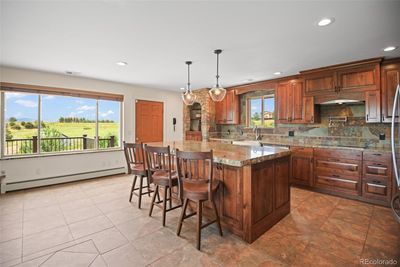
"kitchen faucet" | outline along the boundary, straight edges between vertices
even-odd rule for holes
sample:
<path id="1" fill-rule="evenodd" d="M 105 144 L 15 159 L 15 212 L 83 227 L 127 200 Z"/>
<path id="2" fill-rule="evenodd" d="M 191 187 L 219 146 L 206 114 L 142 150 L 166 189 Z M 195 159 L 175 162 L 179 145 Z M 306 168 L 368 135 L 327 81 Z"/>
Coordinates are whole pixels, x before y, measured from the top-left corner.
<path id="1" fill-rule="evenodd" d="M 257 126 L 256 124 L 253 128 L 253 132 L 255 133 L 255 140 L 257 141 L 261 140 L 261 129 L 257 127 Z"/>

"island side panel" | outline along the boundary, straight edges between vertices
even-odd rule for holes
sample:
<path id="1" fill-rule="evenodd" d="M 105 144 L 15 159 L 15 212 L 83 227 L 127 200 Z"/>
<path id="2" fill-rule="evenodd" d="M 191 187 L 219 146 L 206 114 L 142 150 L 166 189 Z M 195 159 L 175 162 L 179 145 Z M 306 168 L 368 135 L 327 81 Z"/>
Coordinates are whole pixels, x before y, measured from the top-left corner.
<path id="1" fill-rule="evenodd" d="M 250 167 L 244 165 L 243 178 L 244 219 L 244 231 L 243 236 L 246 241 L 250 243 L 254 241 L 284 217 L 290 213 L 290 186 L 289 182 L 290 178 L 290 156 L 288 156 L 255 164 Z"/>

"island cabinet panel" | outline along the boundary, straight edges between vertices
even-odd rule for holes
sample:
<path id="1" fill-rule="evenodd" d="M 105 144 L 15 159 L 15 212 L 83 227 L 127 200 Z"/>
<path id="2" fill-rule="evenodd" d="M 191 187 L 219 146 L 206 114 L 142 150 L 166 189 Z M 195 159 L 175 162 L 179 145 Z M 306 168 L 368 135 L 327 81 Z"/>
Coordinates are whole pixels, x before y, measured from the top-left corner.
<path id="1" fill-rule="evenodd" d="M 252 184 L 254 197 L 254 213 L 252 214 L 253 218 L 252 219 L 255 224 L 267 216 L 272 214 L 274 207 L 274 165 L 272 161 L 270 164 L 261 164 L 255 165 L 252 169 L 253 179 L 254 179 Z"/>
<path id="2" fill-rule="evenodd" d="M 311 186 L 313 185 L 313 148 L 291 147 L 292 156 L 291 159 L 291 184 Z"/>
<path id="3" fill-rule="evenodd" d="M 395 93 L 397 86 L 400 82 L 400 59 L 398 59 L 397 62 L 387 64 L 383 64 L 381 71 L 381 75 L 382 83 L 381 81 L 382 101 L 382 122 L 387 122 L 387 123 L 391 122 L 393 118 L 392 115 L 393 105 L 394 101 Z M 398 122 L 399 120 L 399 113 L 400 112 L 396 111 L 395 116 L 395 121 Z"/>
<path id="4" fill-rule="evenodd" d="M 228 166 L 223 166 L 222 171 L 222 179 L 223 184 L 221 192 L 221 198 L 223 200 L 220 206 L 220 215 L 222 220 L 224 224 L 228 225 L 234 232 L 241 233 L 243 229 L 243 222 L 242 218 L 243 214 L 242 207 L 243 197 L 242 190 L 243 188 L 242 169 L 240 168 Z"/>
<path id="5" fill-rule="evenodd" d="M 290 173 L 289 169 L 290 165 L 290 156 L 283 157 L 243 167 L 243 237 L 247 242 L 251 243 L 259 237 L 285 216 L 290 213 Z"/>

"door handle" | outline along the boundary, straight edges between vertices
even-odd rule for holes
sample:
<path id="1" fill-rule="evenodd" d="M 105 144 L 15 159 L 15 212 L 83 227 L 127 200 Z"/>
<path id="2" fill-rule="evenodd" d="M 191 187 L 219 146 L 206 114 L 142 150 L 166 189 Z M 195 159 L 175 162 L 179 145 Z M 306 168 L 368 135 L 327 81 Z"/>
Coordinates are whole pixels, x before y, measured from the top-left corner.
<path id="1" fill-rule="evenodd" d="M 400 186 L 400 179 L 399 175 L 398 170 L 396 155 L 395 136 L 395 119 L 398 102 L 400 92 L 400 85 L 398 84 L 395 95 L 394 100 L 392 114 L 391 133 L 391 141 L 392 155 L 394 171 L 397 184 L 398 189 Z"/>

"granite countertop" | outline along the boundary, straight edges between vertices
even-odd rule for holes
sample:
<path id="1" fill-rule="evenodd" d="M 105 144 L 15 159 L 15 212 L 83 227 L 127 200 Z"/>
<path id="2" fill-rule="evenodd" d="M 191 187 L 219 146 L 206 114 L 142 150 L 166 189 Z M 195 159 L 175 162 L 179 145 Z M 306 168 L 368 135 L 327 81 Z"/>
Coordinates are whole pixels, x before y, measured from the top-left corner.
<path id="1" fill-rule="evenodd" d="M 360 151 L 381 152 L 391 152 L 391 148 L 386 146 L 387 147 L 371 147 L 349 146 L 332 145 L 324 144 L 313 144 L 296 142 L 274 141 L 261 140 L 260 142 L 265 146 L 271 145 L 272 146 L 298 146 L 302 147 L 319 148 L 341 149 L 348 149 Z M 223 142 L 236 141 L 243 141 L 247 139 L 233 138 L 210 138 L 210 140 Z"/>
<path id="2" fill-rule="evenodd" d="M 289 155 L 291 153 L 289 149 L 270 146 L 257 147 L 255 146 L 243 146 L 214 142 L 210 142 L 202 141 L 204 142 L 192 141 L 172 141 L 170 142 L 164 142 L 148 143 L 148 145 L 155 146 L 170 146 L 173 154 L 176 148 L 183 151 L 208 151 L 213 150 L 214 162 L 236 167 L 240 167 L 265 161 Z"/>

